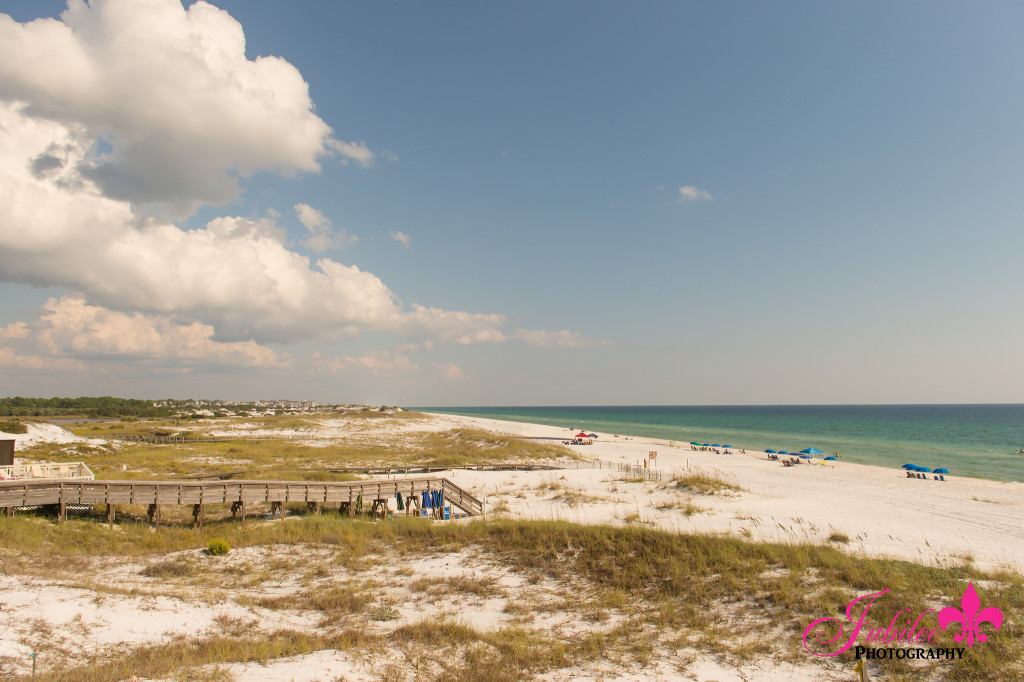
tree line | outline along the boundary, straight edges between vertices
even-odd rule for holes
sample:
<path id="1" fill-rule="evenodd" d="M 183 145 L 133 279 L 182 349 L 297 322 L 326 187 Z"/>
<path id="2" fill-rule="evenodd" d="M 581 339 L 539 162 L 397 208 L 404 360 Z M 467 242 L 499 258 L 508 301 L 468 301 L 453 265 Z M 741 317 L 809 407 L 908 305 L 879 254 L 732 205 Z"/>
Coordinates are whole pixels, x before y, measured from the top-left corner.
<path id="1" fill-rule="evenodd" d="M 58 398 L 26 398 L 22 397 L 0 398 L 0 416 L 17 417 L 49 417 L 67 415 L 90 417 L 162 417 L 171 416 L 185 405 L 187 401 L 162 400 L 160 406 L 155 405 L 153 400 L 126 399 L 106 396 L 102 397 Z"/>

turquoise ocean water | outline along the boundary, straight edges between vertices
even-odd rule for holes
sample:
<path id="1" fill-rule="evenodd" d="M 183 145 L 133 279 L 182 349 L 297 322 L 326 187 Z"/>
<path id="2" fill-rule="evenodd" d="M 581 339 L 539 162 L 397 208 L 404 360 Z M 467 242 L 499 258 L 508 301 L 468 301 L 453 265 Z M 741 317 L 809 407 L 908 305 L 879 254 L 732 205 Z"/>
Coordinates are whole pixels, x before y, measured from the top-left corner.
<path id="1" fill-rule="evenodd" d="M 768 449 L 796 451 L 812 446 L 829 454 L 839 452 L 841 460 L 897 468 L 907 462 L 930 468 L 948 468 L 952 474 L 1024 483 L 1024 455 L 1016 453 L 1024 446 L 1024 405 L 718 406 L 539 407 L 422 407 L 413 409 L 542 424 L 563 428 L 574 426 L 593 431 L 691 442 L 728 444 L 734 447 L 760 451 Z"/>

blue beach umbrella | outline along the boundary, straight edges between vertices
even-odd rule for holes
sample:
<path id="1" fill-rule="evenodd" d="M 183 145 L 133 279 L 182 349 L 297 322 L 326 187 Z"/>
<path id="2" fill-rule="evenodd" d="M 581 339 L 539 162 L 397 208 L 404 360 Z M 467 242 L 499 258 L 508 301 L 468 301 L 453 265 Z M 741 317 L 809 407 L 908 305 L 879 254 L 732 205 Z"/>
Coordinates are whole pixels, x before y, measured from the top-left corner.
<path id="1" fill-rule="evenodd" d="M 948 474 L 949 472 L 947 469 L 943 468 L 937 468 L 932 471 L 932 473 Z"/>
<path id="2" fill-rule="evenodd" d="M 800 457 L 802 459 L 812 459 L 812 456 L 808 454 L 801 454 Z"/>
<path id="3" fill-rule="evenodd" d="M 719 444 L 712 444 L 711 447 L 723 447 Z"/>
<path id="4" fill-rule="evenodd" d="M 704 443 L 703 446 L 704 447 L 710 447 L 712 446 L 708 443 Z"/>
<path id="5" fill-rule="evenodd" d="M 829 461 L 835 461 L 836 459 L 836 457 L 832 456 L 827 456 L 829 457 L 825 457 L 824 460 Z"/>
<path id="6" fill-rule="evenodd" d="M 763 451 L 766 453 L 773 454 L 777 454 L 775 450 L 773 449 L 767 449 Z"/>
<path id="7" fill-rule="evenodd" d="M 790 454 L 790 453 L 784 450 L 777 452 L 777 454 L 787 455 Z"/>
<path id="8" fill-rule="evenodd" d="M 696 441 L 692 441 L 691 440 L 690 445 L 699 446 L 702 444 Z"/>
<path id="9" fill-rule="evenodd" d="M 929 468 L 921 466 L 917 467 L 916 467 L 915 471 L 924 473 L 928 473 L 932 471 Z"/>
<path id="10" fill-rule="evenodd" d="M 731 445 L 727 444 L 723 444 L 722 447 L 724 448 L 728 448 L 732 447 Z"/>
<path id="11" fill-rule="evenodd" d="M 801 451 L 800 450 L 801 454 L 816 455 L 821 455 L 825 453 L 812 447 Z"/>
<path id="12" fill-rule="evenodd" d="M 908 470 L 915 469 L 917 468 L 917 465 L 910 463 L 906 463 L 908 464 L 904 464 L 901 468 Z"/>

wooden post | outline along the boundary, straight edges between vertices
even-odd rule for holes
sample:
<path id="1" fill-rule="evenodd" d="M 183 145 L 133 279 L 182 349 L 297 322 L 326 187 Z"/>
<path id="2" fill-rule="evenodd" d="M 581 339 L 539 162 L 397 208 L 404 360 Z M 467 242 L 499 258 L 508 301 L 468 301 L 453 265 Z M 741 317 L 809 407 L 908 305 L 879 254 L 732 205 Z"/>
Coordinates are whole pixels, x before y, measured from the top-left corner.
<path id="1" fill-rule="evenodd" d="M 193 513 L 194 527 L 202 528 L 205 517 L 205 504 L 200 503 L 193 505 Z"/>
<path id="2" fill-rule="evenodd" d="M 275 518 L 275 514 L 279 514 L 281 519 L 283 520 L 283 506 L 281 501 L 275 501 L 271 503 L 271 519 Z"/>
<path id="3" fill-rule="evenodd" d="M 14 508 L 13 506 L 10 506 L 6 507 L 6 516 L 9 517 L 13 517 L 14 515 Z"/>
<path id="4" fill-rule="evenodd" d="M 156 503 L 148 505 L 148 515 L 150 523 L 151 523 L 158 527 L 160 523 L 160 506 Z"/>
<path id="5" fill-rule="evenodd" d="M 115 504 L 107 502 L 107 520 L 110 525 L 113 526 L 115 519 Z M 63 503 L 61 506 L 64 507 Z"/>
<path id="6" fill-rule="evenodd" d="M 63 502 L 59 502 L 57 507 L 58 517 L 58 522 L 61 523 L 66 520 L 66 504 Z"/>
<path id="7" fill-rule="evenodd" d="M 320 502 L 312 501 L 307 503 L 307 513 L 311 513 L 314 514 L 319 515 L 321 510 L 320 506 Z"/>

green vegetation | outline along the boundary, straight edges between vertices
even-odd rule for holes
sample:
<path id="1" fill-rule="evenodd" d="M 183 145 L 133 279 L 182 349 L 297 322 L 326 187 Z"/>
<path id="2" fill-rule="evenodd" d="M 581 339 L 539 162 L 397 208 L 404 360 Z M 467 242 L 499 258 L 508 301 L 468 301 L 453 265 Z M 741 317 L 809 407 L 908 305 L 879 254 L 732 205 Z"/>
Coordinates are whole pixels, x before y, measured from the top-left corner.
<path id="1" fill-rule="evenodd" d="M 329 635 L 288 631 L 278 631 L 268 635 L 252 633 L 240 637 L 227 634 L 195 639 L 176 638 L 167 644 L 142 647 L 133 650 L 129 653 L 105 658 L 96 657 L 86 665 L 34 676 L 38 682 L 109 682 L 113 680 L 127 680 L 139 675 L 184 680 L 233 680 L 233 678 L 199 671 L 201 667 L 218 661 L 233 662 L 266 662 L 274 659 L 333 649 L 346 650 L 374 645 L 380 638 L 360 630 L 352 629 Z"/>
<path id="2" fill-rule="evenodd" d="M 722 476 L 707 472 L 700 468 L 695 467 L 687 469 L 686 473 L 673 476 L 672 480 L 676 488 L 696 494 L 708 495 L 741 492 L 742 488 L 738 485 L 725 480 Z"/>
<path id="3" fill-rule="evenodd" d="M 450 431 L 423 435 L 415 445 L 411 460 L 425 465 L 436 466 L 464 465 L 509 462 L 523 462 L 561 458 L 580 458 L 568 448 L 514 438 L 508 438 L 477 430 L 458 429 Z"/>
<path id="4" fill-rule="evenodd" d="M 14 397 L 12 398 L 0 398 L 0 416 L 57 416 L 118 417 L 126 416 L 143 417 L 159 417 L 171 415 L 181 406 L 187 405 L 186 401 L 164 401 L 168 406 L 155 407 L 154 401 L 106 397 L 54 398 L 32 398 Z"/>
<path id="5" fill-rule="evenodd" d="M 26 460 L 39 459 L 62 462 L 85 461 L 97 478 L 122 479 L 180 478 L 184 476 L 234 473 L 241 477 L 265 480 L 354 480 L 349 473 L 329 471 L 335 469 L 386 466 L 447 466 L 539 461 L 576 457 L 568 448 L 511 438 L 502 438 L 478 431 L 455 430 L 441 433 L 409 433 L 397 447 L 374 442 L 344 441 L 320 447 L 299 441 L 242 439 L 230 441 L 160 444 L 119 443 L 116 448 L 84 445 L 40 445 L 20 453 Z M 87 438 L 111 431 L 106 426 L 115 428 L 114 433 L 181 432 L 173 422 L 159 422 L 151 426 L 147 423 L 101 425 L 105 430 L 99 432 L 88 426 L 74 430 Z"/>
<path id="6" fill-rule="evenodd" d="M 441 666 L 443 680 L 501 681 L 527 679 L 570 666 L 612 661 L 644 667 L 661 651 L 696 650 L 734 664 L 770 659 L 817 665 L 801 644 L 802 632 L 813 619 L 842 616 L 851 597 L 888 588 L 890 592 L 872 608 L 872 622 L 886 624 L 903 608 L 915 612 L 958 603 L 967 581 L 973 581 L 984 604 L 1004 611 L 1004 627 L 960 661 L 925 662 L 877 661 L 887 679 L 1017 680 L 1024 676 L 1024 579 L 1016 573 L 979 571 L 967 557 L 945 568 L 853 556 L 836 547 L 849 542 L 847 535 L 834 531 L 825 545 L 760 543 L 718 535 L 679 534 L 647 528 L 638 508 L 621 519 L 635 523 L 624 526 L 587 526 L 568 523 L 496 520 L 444 524 L 400 516 L 385 522 L 327 512 L 302 517 L 303 504 L 288 505 L 287 522 L 261 523 L 251 515 L 246 525 L 232 519 L 228 505 L 208 505 L 205 528 L 193 530 L 188 506 L 164 506 L 160 528 L 151 528 L 142 505 L 118 505 L 115 527 L 75 517 L 60 525 L 41 513 L 0 518 L 0 574 L 80 581 L 111 557 L 141 565 L 136 572 L 160 589 L 194 594 L 240 590 L 235 601 L 268 609 L 312 612 L 321 619 L 316 632 L 264 631 L 252 618 L 218 617 L 219 631 L 151 647 L 111 649 L 65 670 L 46 669 L 38 680 L 179 679 L 230 679 L 214 666 L 338 649 L 360 656 L 386 650 L 401 652 L 405 666 L 427 661 Z M 169 445 L 43 445 L 24 451 L 26 459 L 85 460 L 99 478 L 172 478 L 193 474 L 244 472 L 245 477 L 284 480 L 348 480 L 354 477 L 330 468 L 413 464 L 439 466 L 547 460 L 572 456 L 568 449 L 466 429 L 437 433 L 400 432 L 386 443 L 354 437 L 321 448 L 289 440 L 247 440 Z M 438 600 L 504 600 L 508 623 L 497 629 L 480 629 L 442 618 L 393 622 L 409 612 L 380 586 L 381 566 L 403 566 L 438 554 L 466 552 L 509 575 L 511 584 L 487 575 L 416 578 L 412 570 L 401 578 L 403 589 Z M 677 509 L 687 516 L 703 512 L 690 496 L 732 494 L 742 490 L 718 472 L 691 468 L 657 488 L 656 509 Z M 202 431 L 202 421 L 170 419 L 155 422 L 126 421 L 80 427 L 81 434 Z M 318 428 L 322 415 L 283 415 L 231 421 L 268 429 Z M 537 488 L 551 493 L 550 499 L 575 507 L 602 499 L 553 478 Z M 595 624 L 566 634 L 531 627 L 537 614 L 560 614 L 573 621 Z M 342 416 L 346 420 L 423 418 L 413 413 L 361 412 Z M 200 548 L 215 557 L 233 548 L 261 548 L 260 552 L 235 552 L 217 561 L 202 559 Z M 261 586 L 286 581 L 296 586 L 290 592 L 262 591 Z M 63 656 L 57 643 L 44 646 L 42 660 Z M 933 646 L 953 646 L 952 633 L 938 633 Z M 382 678 L 407 680 L 409 670 L 399 667 Z M 89 585 L 92 589 L 129 592 L 127 587 Z M 335 583 L 340 566 L 347 579 Z"/>
<path id="7" fill-rule="evenodd" d="M 11 434 L 22 434 L 27 433 L 27 429 L 26 425 L 17 420 L 0 421 L 0 432 Z"/>
<path id="8" fill-rule="evenodd" d="M 231 549 L 231 545 L 225 540 L 219 538 L 210 541 L 207 545 L 206 549 L 206 553 L 211 556 L 219 556 L 227 554 Z"/>
<path id="9" fill-rule="evenodd" d="M 942 569 L 902 561 L 861 558 L 821 545 L 760 543 L 719 536 L 673 534 L 640 526 L 612 527 L 553 522 L 476 521 L 463 524 L 436 524 L 402 517 L 382 524 L 329 513 L 281 523 L 209 522 L 205 531 L 166 526 L 154 531 L 145 523 L 122 523 L 116 530 L 97 523 L 73 520 L 61 525 L 26 515 L 0 521 L 1 571 L 77 571 L 93 556 L 157 556 L 197 546 L 215 534 L 237 547 L 289 545 L 331 549 L 334 563 L 370 571 L 383 559 L 396 562 L 432 553 L 471 550 L 523 577 L 528 584 L 543 581 L 567 586 L 563 600 L 552 603 L 509 601 L 509 611 L 522 616 L 531 612 L 580 609 L 598 620 L 617 613 L 619 626 L 562 637 L 513 625 L 494 631 L 483 631 L 442 620 L 400 626 L 389 634 L 343 632 L 302 635 L 284 632 L 258 637 L 237 623 L 238 636 L 177 643 L 184 651 L 180 661 L 161 646 L 119 653 L 47 679 L 124 679 L 133 674 L 154 679 L 189 665 L 258 660 L 327 648 L 358 650 L 367 646 L 465 648 L 466 655 L 449 667 L 446 679 L 505 680 L 528 678 L 551 670 L 618 656 L 641 663 L 652 655 L 659 636 L 678 650 L 691 646 L 736 664 L 767 657 L 814 665 L 801 645 L 801 634 L 811 621 L 826 616 L 841 617 L 850 598 L 889 587 L 889 594 L 872 607 L 872 622 L 888 623 L 902 607 L 916 613 L 939 604 L 957 604 L 970 579 L 986 604 L 1004 611 L 1004 627 L 959 662 L 877 662 L 891 679 L 1018 680 L 1024 655 L 1024 580 L 1017 574 L 982 572 L 968 563 Z M 372 607 L 372 593 L 351 583 L 326 590 L 311 588 L 292 596 L 264 599 L 261 606 L 321 611 L 325 625 L 340 626 L 351 613 L 366 619 L 396 616 L 388 603 Z M 179 559 L 151 564 L 150 575 L 192 580 L 193 564 Z M 453 591 L 494 595 L 494 584 L 468 581 L 450 584 Z M 937 634 L 932 646 L 953 646 L 953 631 Z M 93 669 L 106 671 L 107 677 L 95 677 Z M 765 638 L 766 624 L 771 624 L 772 637 Z M 429 582 L 412 586 L 434 589 Z M 840 662 L 853 664 L 848 653 Z"/>

